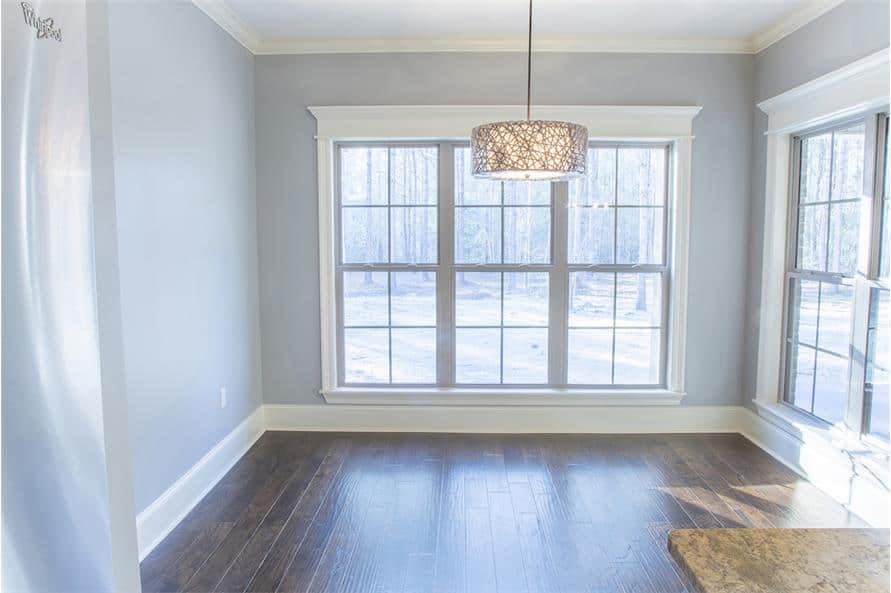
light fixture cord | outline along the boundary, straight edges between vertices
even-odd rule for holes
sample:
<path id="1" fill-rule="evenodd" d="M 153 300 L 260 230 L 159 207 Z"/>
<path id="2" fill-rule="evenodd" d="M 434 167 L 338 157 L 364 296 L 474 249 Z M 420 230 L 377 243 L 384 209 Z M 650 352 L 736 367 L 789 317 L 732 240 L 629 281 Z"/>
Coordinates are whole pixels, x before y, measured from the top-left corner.
<path id="1" fill-rule="evenodd" d="M 527 59 L 527 98 L 526 119 L 528 122 L 531 118 L 531 89 L 532 85 L 531 80 L 532 48 L 532 21 L 533 17 L 532 10 L 532 0 L 529 0 L 529 11 L 528 34 Z"/>

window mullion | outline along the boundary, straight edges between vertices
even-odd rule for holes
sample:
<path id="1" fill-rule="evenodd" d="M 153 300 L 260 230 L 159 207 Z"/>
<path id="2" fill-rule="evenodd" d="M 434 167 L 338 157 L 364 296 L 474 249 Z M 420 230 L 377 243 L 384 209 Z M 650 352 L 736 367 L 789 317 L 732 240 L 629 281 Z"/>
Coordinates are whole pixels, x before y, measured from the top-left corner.
<path id="1" fill-rule="evenodd" d="M 549 331 L 548 335 L 549 345 L 548 375 L 550 384 L 563 386 L 567 384 L 568 310 L 568 271 L 567 267 L 568 253 L 568 182 L 551 183 L 552 203 L 551 214 L 552 224 L 552 259 L 553 269 L 549 278 Z"/>
<path id="2" fill-rule="evenodd" d="M 438 261 L 436 302 L 437 312 L 437 351 L 436 370 L 437 386 L 450 386 L 455 384 L 455 346 L 454 300 L 455 296 L 454 285 L 454 209 L 455 193 L 454 174 L 454 145 L 447 143 L 439 143 L 438 195 Z"/>

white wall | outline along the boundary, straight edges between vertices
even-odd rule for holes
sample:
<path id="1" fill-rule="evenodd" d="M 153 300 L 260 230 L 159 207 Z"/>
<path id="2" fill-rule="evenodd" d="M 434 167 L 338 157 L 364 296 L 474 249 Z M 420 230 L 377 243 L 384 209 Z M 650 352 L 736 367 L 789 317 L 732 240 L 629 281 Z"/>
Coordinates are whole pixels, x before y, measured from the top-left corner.
<path id="1" fill-rule="evenodd" d="M 110 8 L 112 100 L 126 382 L 130 403 L 130 432 L 134 450 L 134 481 L 137 510 L 143 510 L 261 403 L 257 267 L 257 232 L 254 167 L 254 57 L 189 2 L 140 2 L 114 2 Z M 220 386 L 227 388 L 228 407 L 220 408 Z"/>

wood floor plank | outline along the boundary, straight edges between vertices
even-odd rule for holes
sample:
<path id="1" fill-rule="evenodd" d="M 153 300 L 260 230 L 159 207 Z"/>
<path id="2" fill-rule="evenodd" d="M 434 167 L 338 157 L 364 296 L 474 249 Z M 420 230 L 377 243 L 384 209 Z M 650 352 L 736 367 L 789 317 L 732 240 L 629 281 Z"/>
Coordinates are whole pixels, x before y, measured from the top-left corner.
<path id="1" fill-rule="evenodd" d="M 275 433 L 266 433 L 256 442 L 242 458 L 220 481 L 183 519 L 176 527 L 141 563 L 140 567 L 144 593 L 154 593 L 156 584 L 161 577 L 182 555 L 209 524 L 216 522 L 219 515 L 227 504 L 257 473 L 259 468 L 263 467 L 268 453 L 278 444 Z"/>
<path id="2" fill-rule="evenodd" d="M 235 561 L 281 494 L 290 479 L 297 473 L 301 466 L 311 460 L 307 450 L 307 438 L 293 440 L 282 446 L 282 453 L 277 464 L 262 486 L 255 492 L 247 506 L 234 521 L 232 528 L 214 552 L 192 576 L 186 584 L 184 591 L 194 592 L 213 591 L 226 573 L 231 564 Z"/>
<path id="3" fill-rule="evenodd" d="M 440 504 L 438 512 L 439 518 L 436 536 L 436 551 L 434 562 L 433 592 L 438 593 L 463 593 L 466 589 L 465 569 L 466 565 L 466 520 L 464 500 L 464 470 L 458 437 L 451 436 L 443 444 L 443 475 L 441 483 Z"/>
<path id="4" fill-rule="evenodd" d="M 331 491 L 316 514 L 301 544 L 297 549 L 275 590 L 284 593 L 302 593 L 308 591 L 312 585 L 329 543 L 335 533 L 340 519 L 346 515 L 345 520 L 351 520 L 352 501 L 361 491 L 362 479 L 361 456 L 355 455 L 361 447 L 361 441 L 351 443 L 350 453 L 344 462 L 343 469 L 334 479 Z M 273 591 L 270 587 L 260 591 Z M 252 584 L 251 591 L 256 590 Z"/>
<path id="5" fill-rule="evenodd" d="M 345 440 L 338 440 L 331 445 L 331 449 L 317 473 L 308 484 L 306 491 L 292 510 L 284 525 L 244 590 L 266 593 L 276 590 L 287 568 L 308 535 L 308 531 L 321 507 L 328 497 L 341 470 L 347 455 L 348 445 Z M 220 588 L 221 592 L 230 593 L 236 591 L 224 582 Z"/>
<path id="6" fill-rule="evenodd" d="M 767 525 L 809 527 L 863 525 L 856 516 L 739 435 L 460 435 L 272 432 L 266 433 L 141 565 L 145 593 L 180 591 L 342 593 L 687 593 L 693 586 L 667 553 L 667 535 L 672 528 Z"/>
<path id="7" fill-rule="evenodd" d="M 292 477 L 239 554 L 229 566 L 216 585 L 216 590 L 225 591 L 242 592 L 256 573 L 291 515 L 298 507 L 302 497 L 307 494 L 309 485 L 319 472 L 327 459 L 330 463 L 328 448 L 330 444 L 329 440 L 312 439 L 310 450 L 307 457 Z"/>

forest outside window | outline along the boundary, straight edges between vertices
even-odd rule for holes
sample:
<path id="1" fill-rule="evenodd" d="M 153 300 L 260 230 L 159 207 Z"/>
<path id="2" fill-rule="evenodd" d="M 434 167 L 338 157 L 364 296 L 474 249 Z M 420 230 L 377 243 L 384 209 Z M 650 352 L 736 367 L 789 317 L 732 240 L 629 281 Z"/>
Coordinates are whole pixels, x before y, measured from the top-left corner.
<path id="1" fill-rule="evenodd" d="M 470 174 L 469 147 L 459 143 L 341 143 L 335 143 L 335 215 L 338 385 L 346 387 L 404 386 L 423 387 L 584 387 L 665 388 L 670 261 L 668 196 L 671 144 L 592 143 L 587 176 L 574 182 L 500 182 L 476 179 Z"/>

